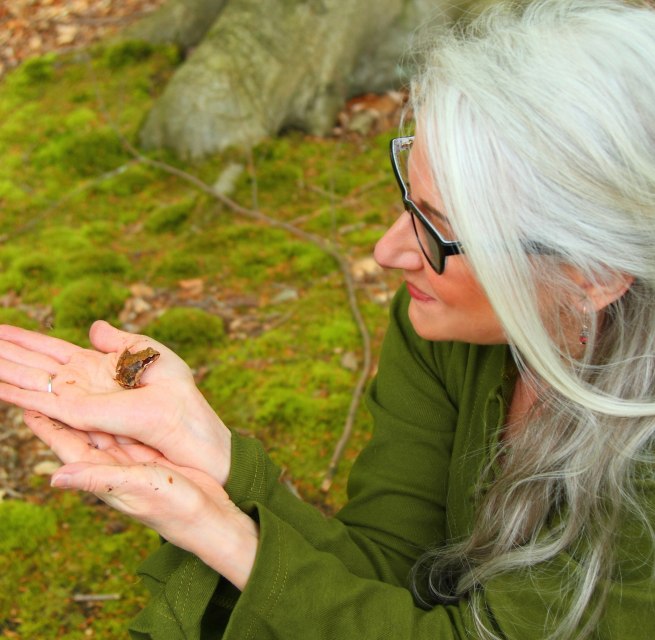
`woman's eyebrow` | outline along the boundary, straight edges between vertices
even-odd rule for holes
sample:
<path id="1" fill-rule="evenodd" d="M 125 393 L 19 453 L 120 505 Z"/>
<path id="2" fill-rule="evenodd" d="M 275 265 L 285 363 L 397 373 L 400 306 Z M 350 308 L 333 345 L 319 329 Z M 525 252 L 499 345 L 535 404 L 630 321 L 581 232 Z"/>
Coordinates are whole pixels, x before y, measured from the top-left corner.
<path id="1" fill-rule="evenodd" d="M 415 202 L 416 206 L 423 212 L 429 213 L 434 216 L 440 220 L 445 224 L 449 226 L 449 221 L 447 216 L 443 213 L 435 208 L 430 204 L 424 200 L 420 200 Z"/>

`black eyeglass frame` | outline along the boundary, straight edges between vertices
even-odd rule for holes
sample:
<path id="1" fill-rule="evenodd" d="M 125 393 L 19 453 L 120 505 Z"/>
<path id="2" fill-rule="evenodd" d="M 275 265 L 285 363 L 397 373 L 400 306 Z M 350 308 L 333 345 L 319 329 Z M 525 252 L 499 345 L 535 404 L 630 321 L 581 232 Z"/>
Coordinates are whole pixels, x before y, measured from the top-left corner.
<path id="1" fill-rule="evenodd" d="M 452 241 L 444 239 L 440 233 L 412 200 L 409 196 L 409 189 L 401 174 L 396 154 L 401 151 L 408 151 L 413 144 L 414 136 L 394 137 L 390 142 L 390 155 L 392 167 L 401 192 L 402 201 L 406 211 L 410 213 L 412 223 L 419 246 L 422 252 L 435 272 L 440 275 L 445 271 L 446 257 L 463 254 L 464 250 L 459 241 Z M 439 256 L 433 256 L 422 244 L 416 224 L 416 218 L 435 241 Z"/>

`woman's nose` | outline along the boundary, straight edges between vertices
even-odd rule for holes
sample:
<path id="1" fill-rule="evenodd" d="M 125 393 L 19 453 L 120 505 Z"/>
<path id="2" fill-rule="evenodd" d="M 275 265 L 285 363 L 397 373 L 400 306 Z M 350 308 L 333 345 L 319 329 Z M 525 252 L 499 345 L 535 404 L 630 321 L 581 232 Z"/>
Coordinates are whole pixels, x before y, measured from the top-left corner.
<path id="1" fill-rule="evenodd" d="M 422 254 L 415 235 L 410 214 L 406 210 L 385 233 L 375 246 L 374 257 L 380 267 L 407 270 L 417 270 L 423 267 Z"/>

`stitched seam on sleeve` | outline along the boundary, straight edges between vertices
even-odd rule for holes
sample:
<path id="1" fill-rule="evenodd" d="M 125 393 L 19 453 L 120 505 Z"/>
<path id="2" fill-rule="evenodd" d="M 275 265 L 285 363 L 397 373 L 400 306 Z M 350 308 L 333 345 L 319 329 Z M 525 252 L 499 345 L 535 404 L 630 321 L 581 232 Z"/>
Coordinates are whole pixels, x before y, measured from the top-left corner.
<path id="1" fill-rule="evenodd" d="M 288 574 L 288 564 L 285 563 L 284 575 L 282 575 L 282 566 L 285 549 L 284 541 L 281 534 L 279 522 L 275 521 L 276 535 L 276 547 L 278 550 L 277 558 L 278 560 L 273 583 L 261 611 L 263 616 L 272 611 L 276 604 L 279 600 L 282 592 L 286 585 Z M 252 619 L 244 637 L 247 640 L 255 637 L 254 632 L 255 620 Z"/>
<path id="2" fill-rule="evenodd" d="M 262 458 L 263 458 L 263 453 L 258 446 L 257 450 L 257 454 L 255 460 L 255 466 L 254 473 L 250 488 L 250 492 L 254 495 L 255 498 L 260 498 L 261 488 L 263 484 L 263 476 L 262 467 L 264 466 Z"/>

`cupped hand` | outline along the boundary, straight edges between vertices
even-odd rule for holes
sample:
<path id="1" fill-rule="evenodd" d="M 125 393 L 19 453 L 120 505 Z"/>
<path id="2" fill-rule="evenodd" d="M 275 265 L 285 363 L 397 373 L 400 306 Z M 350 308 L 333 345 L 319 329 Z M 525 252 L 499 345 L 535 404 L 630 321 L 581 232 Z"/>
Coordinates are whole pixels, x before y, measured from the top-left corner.
<path id="1" fill-rule="evenodd" d="M 143 444 L 104 433 L 78 431 L 37 412 L 25 411 L 25 422 L 39 438 L 45 442 L 65 464 L 52 477 L 52 486 L 91 492 L 112 507 L 154 529 L 170 542 L 193 553 L 241 588 L 245 586 L 254 562 L 258 538 L 257 525 L 230 501 L 222 486 L 212 477 L 196 469 L 173 464 L 157 451 Z"/>
<path id="2" fill-rule="evenodd" d="M 81 431 L 104 432 L 123 438 L 127 437 L 149 445 L 172 463 L 205 472 L 223 485 L 229 473 L 231 436 L 229 431 L 211 408 L 195 385 L 190 369 L 176 354 L 163 345 L 149 338 L 120 331 L 102 320 L 91 326 L 90 337 L 94 349 L 85 349 L 62 340 L 7 325 L 0 326 L 0 399 L 28 410 L 37 411 Z M 160 353 L 159 359 L 145 371 L 137 389 L 123 389 L 115 379 L 116 364 L 121 353 L 127 348 L 133 353 L 150 346 Z"/>

